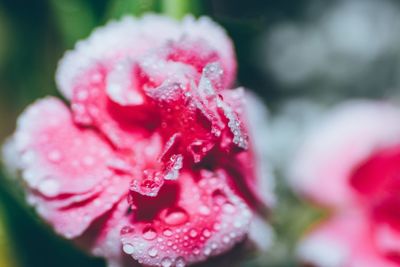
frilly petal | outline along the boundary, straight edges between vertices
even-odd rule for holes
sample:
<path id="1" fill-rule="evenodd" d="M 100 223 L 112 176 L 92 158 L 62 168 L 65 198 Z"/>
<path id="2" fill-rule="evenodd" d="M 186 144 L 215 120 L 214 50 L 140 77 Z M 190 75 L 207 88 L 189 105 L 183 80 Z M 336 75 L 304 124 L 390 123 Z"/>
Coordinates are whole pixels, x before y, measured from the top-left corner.
<path id="1" fill-rule="evenodd" d="M 138 195 L 134 196 L 131 201 L 138 207 L 133 212 L 130 221 L 120 220 L 126 223 L 121 229 L 123 248 L 124 252 L 129 254 L 141 264 L 153 266 L 182 266 L 203 261 L 212 256 L 224 253 L 245 237 L 251 220 L 251 212 L 247 205 L 229 189 L 224 172 L 220 171 L 213 173 L 203 170 L 201 176 L 197 177 L 187 173 L 182 173 L 178 184 L 170 183 L 168 189 L 165 185 L 155 200 L 151 202 Z M 144 204 L 148 210 L 142 209 Z"/>
<path id="2" fill-rule="evenodd" d="M 74 124 L 69 110 L 62 102 L 54 98 L 49 97 L 38 101 L 27 108 L 18 121 L 17 129 L 12 142 L 13 153 L 17 153 L 20 161 L 16 163 L 17 169 L 21 171 L 23 180 L 27 186 L 27 197 L 30 204 L 35 206 L 39 214 L 50 224 L 55 228 L 58 233 L 68 238 L 73 238 L 83 233 L 95 219 L 110 209 L 121 197 L 129 185 L 129 178 L 117 175 L 109 168 L 108 164 L 115 156 L 114 152 L 107 142 L 99 136 L 97 132 L 90 129 L 79 128 Z"/>
<path id="3" fill-rule="evenodd" d="M 265 206 L 272 207 L 274 206 L 276 201 L 274 193 L 275 184 L 274 177 L 271 166 L 267 163 L 271 161 L 268 156 L 269 145 L 268 136 L 268 121 L 269 113 L 266 106 L 258 96 L 246 90 L 245 95 L 244 107 L 245 111 L 245 117 L 249 131 L 250 139 L 252 142 L 251 146 L 254 150 L 255 164 L 251 167 L 255 169 L 255 176 L 252 181 L 250 180 L 251 187 L 255 195 L 263 202 Z"/>
<path id="4" fill-rule="evenodd" d="M 226 74 L 224 83 L 228 86 L 233 82 L 236 70 L 236 63 L 232 44 L 224 30 L 210 19 L 205 17 L 196 20 L 191 16 L 185 17 L 181 23 L 167 17 L 149 14 L 137 19 L 130 17 L 126 17 L 119 21 L 114 21 L 94 31 L 88 39 L 78 42 L 74 50 L 66 53 L 63 59 L 60 61 L 56 76 L 57 83 L 60 90 L 66 98 L 71 99 L 75 87 L 81 74 L 86 72 L 94 66 L 101 64 L 103 65 L 114 64 L 119 58 L 135 58 L 158 46 L 168 41 L 180 42 L 182 37 L 186 36 L 191 39 L 201 39 L 210 44 L 220 55 L 224 70 Z M 157 30 L 157 34 L 153 33 Z"/>
<path id="5" fill-rule="evenodd" d="M 371 232 L 365 214 L 357 213 L 347 213 L 343 214 L 339 214 L 318 226 L 302 240 L 297 251 L 299 258 L 304 262 L 317 267 L 356 267 L 360 266 L 367 267 L 394 267 L 399 265 L 396 262 L 392 261 L 379 252 L 373 244 Z"/>
<path id="6" fill-rule="evenodd" d="M 16 132 L 14 136 L 15 147 L 20 157 L 20 166 L 23 178 L 31 190 L 35 190 L 47 197 L 54 197 L 63 194 L 77 194 L 89 191 L 105 178 L 109 172 L 107 162 L 114 157 L 113 151 L 110 146 L 93 131 L 89 129 L 84 129 L 74 126 L 69 109 L 60 101 L 55 98 L 49 97 L 38 101 L 30 106 L 19 118 Z"/>
<path id="7" fill-rule="evenodd" d="M 290 182 L 295 190 L 321 204 L 331 206 L 341 206 L 354 201 L 353 193 L 349 183 L 350 175 L 354 168 L 374 151 L 400 142 L 400 110 L 389 104 L 381 102 L 363 101 L 351 101 L 338 107 L 330 114 L 323 118 L 323 122 L 308 135 L 296 155 L 290 170 Z"/>

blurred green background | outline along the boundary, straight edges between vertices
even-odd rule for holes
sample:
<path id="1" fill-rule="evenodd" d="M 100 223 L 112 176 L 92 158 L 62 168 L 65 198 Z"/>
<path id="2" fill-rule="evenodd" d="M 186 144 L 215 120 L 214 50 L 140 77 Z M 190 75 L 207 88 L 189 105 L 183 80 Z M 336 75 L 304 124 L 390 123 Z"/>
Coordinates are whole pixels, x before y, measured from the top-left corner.
<path id="1" fill-rule="evenodd" d="M 125 14 L 138 15 L 148 11 L 163 13 L 178 18 L 187 12 L 211 17 L 225 27 L 235 43 L 239 67 L 238 83 L 254 91 L 265 101 L 271 112 L 271 124 L 281 125 L 273 119 L 280 117 L 290 101 L 301 99 L 315 104 L 328 106 L 338 101 L 352 97 L 384 98 L 395 96 L 400 67 L 399 38 L 393 33 L 398 31 L 396 15 L 399 7 L 397 1 L 348 1 L 356 4 L 347 7 L 346 1 L 291 0 L 272 1 L 240 0 L 159 0 L 0 0 L 0 143 L 13 132 L 18 114 L 31 102 L 46 95 L 59 95 L 55 86 L 54 75 L 58 61 L 66 50 L 72 48 L 77 40 L 87 37 L 96 26 L 104 25 L 109 19 L 118 18 Z M 105 266 L 102 260 L 90 258 L 72 247 L 69 243 L 57 237 L 37 220 L 27 208 L 22 206 L 12 193 L 14 185 L 2 177 L 0 185 L 0 267 Z M 285 185 L 282 159 L 278 157 L 271 160 L 276 166 L 278 204 L 270 219 L 275 230 L 276 241 L 269 254 L 254 256 L 250 255 L 238 264 L 242 266 L 296 266 L 293 251 L 296 241 L 314 219 L 321 216 L 321 212 L 295 197 Z M 393 28 L 385 36 L 386 43 L 376 43 L 386 26 Z M 377 17 L 382 28 L 370 23 L 368 16 Z M 276 141 L 273 146 L 272 154 L 282 149 Z M 388 21 L 389 15 L 393 17 L 393 21 Z"/>

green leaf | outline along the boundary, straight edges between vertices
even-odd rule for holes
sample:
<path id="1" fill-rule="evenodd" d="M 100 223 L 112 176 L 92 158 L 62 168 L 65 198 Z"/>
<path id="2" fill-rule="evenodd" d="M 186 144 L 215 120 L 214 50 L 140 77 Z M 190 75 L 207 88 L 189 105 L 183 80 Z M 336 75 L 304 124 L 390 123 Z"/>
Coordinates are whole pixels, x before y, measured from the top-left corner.
<path id="1" fill-rule="evenodd" d="M 13 252 L 14 245 L 10 237 L 9 232 L 8 225 L 6 220 L 5 212 L 4 214 L 2 203 L 0 203 L 0 266 L 3 267 L 15 267 L 19 266 L 17 263 L 16 258 L 17 260 L 16 255 L 14 251 Z"/>
<path id="2" fill-rule="evenodd" d="M 96 21 L 93 9 L 90 6 L 87 1 L 75 0 L 49 0 L 54 16 L 54 19 L 59 29 L 63 39 L 66 47 L 70 48 L 74 45 L 77 40 L 87 37 L 92 30 L 96 25 Z"/>

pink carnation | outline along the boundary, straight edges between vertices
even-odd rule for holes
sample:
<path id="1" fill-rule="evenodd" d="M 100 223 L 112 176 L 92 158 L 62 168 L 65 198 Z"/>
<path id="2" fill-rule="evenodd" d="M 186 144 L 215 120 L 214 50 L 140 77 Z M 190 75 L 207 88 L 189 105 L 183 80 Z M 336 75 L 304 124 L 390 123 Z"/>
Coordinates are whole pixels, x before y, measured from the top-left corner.
<path id="1" fill-rule="evenodd" d="M 70 103 L 70 107 L 54 97 L 48 97 L 32 104 L 19 118 L 16 131 L 6 148 L 6 160 L 9 166 L 21 171 L 29 202 L 46 222 L 59 234 L 90 250 L 93 254 L 107 258 L 109 266 L 133 266 L 136 262 L 151 266 L 182 266 L 202 261 L 225 252 L 245 238 L 252 221 L 253 211 L 262 209 L 272 197 L 261 185 L 259 159 L 248 131 L 249 123 L 246 119 L 247 106 L 244 101 L 245 94 L 243 89 L 228 90 L 235 79 L 236 66 L 232 44 L 222 29 L 206 17 L 196 21 L 190 16 L 179 22 L 161 16 L 147 15 L 140 19 L 126 18 L 97 29 L 88 39 L 78 43 L 73 51 L 67 52 L 57 68 L 57 83 L 61 92 Z"/>
<path id="2" fill-rule="evenodd" d="M 319 204 L 332 209 L 332 214 L 313 229 L 300 244 L 298 252 L 303 261 L 307 262 L 320 267 L 383 267 L 400 266 L 400 219 L 398 215 L 400 210 L 400 109 L 386 103 L 362 101 L 353 101 L 338 107 L 332 113 L 325 117 L 323 125 L 315 129 L 306 139 L 297 156 L 291 172 L 292 184 L 297 191 Z"/>

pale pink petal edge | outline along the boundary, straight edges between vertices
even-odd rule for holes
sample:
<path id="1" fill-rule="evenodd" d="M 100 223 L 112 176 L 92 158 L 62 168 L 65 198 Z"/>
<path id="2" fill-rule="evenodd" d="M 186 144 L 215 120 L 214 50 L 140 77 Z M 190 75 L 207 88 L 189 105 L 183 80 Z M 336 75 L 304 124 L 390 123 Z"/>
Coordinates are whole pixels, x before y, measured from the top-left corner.
<path id="1" fill-rule="evenodd" d="M 353 100 L 340 105 L 331 112 L 321 117 L 321 119 L 305 138 L 295 156 L 292 164 L 289 168 L 289 182 L 295 191 L 323 205 L 332 206 L 342 206 L 353 202 L 353 192 L 348 182 L 352 170 L 373 152 L 388 146 L 400 143 L 400 110 L 392 105 L 384 102 L 378 102 L 363 100 Z"/>
<path id="2" fill-rule="evenodd" d="M 59 62 L 56 74 L 56 82 L 60 91 L 67 99 L 71 99 L 72 95 L 72 90 L 77 76 L 92 66 L 114 59 L 118 53 L 126 53 L 126 57 L 138 55 L 143 51 L 149 48 L 148 42 L 154 47 L 167 40 L 178 41 L 184 36 L 207 39 L 205 40 L 222 55 L 222 61 L 227 65 L 223 67 L 228 71 L 227 76 L 233 81 L 236 71 L 236 63 L 233 45 L 226 33 L 224 29 L 207 17 L 202 17 L 196 20 L 193 16 L 187 15 L 181 23 L 168 17 L 152 14 L 147 14 L 140 18 L 125 17 L 118 21 L 114 20 L 101 27 L 95 29 L 87 39 L 78 42 L 73 50 L 66 52 L 64 56 Z M 138 39 L 143 39 L 143 35 L 149 39 L 138 45 Z M 155 29 L 157 32 L 155 36 Z"/>

